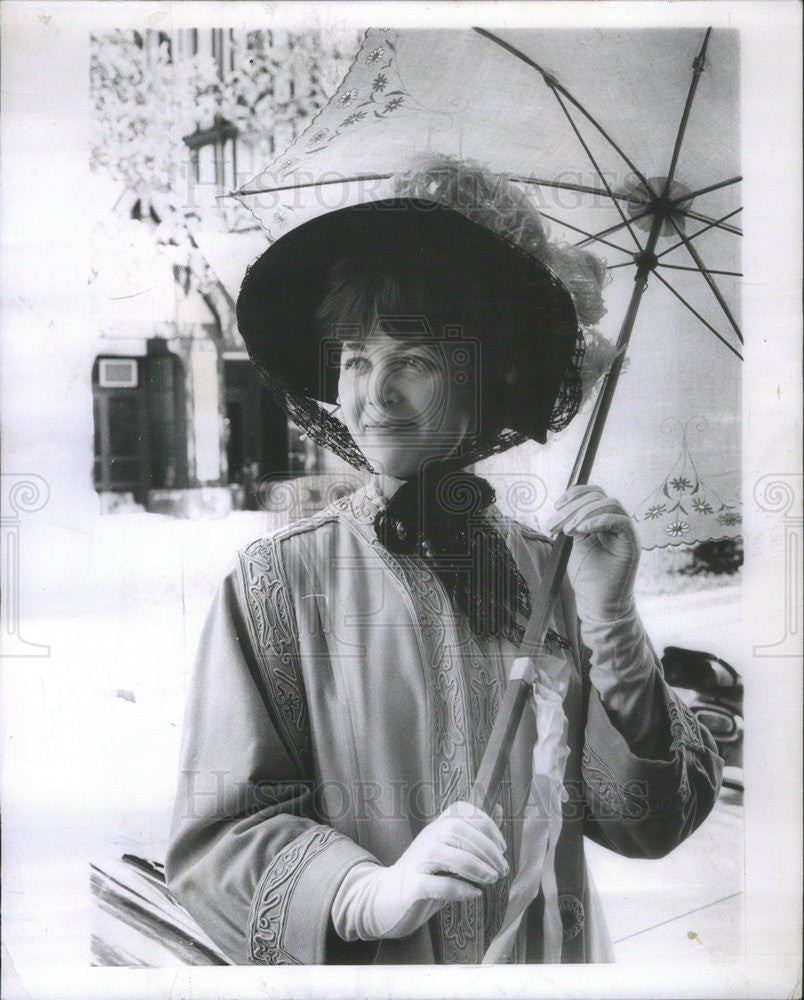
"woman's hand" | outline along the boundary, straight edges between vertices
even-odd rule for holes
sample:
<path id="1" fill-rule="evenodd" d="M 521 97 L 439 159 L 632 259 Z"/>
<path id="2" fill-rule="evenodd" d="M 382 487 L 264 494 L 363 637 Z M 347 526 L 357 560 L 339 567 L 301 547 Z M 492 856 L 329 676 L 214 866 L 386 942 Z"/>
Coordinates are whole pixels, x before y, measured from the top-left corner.
<path id="1" fill-rule="evenodd" d="M 504 857 L 505 840 L 494 822 L 485 812 L 465 801 L 455 803 L 424 828 L 394 865 L 386 867 L 367 862 L 356 866 L 347 875 L 339 890 L 332 908 L 333 924 L 340 937 L 346 941 L 404 937 L 412 933 L 448 902 L 469 900 L 481 897 L 480 886 L 494 883 L 509 870 Z"/>
<path id="2" fill-rule="evenodd" d="M 586 622 L 611 622 L 634 614 L 633 586 L 639 559 L 640 547 L 632 521 L 618 502 L 606 496 L 598 486 L 572 486 L 555 503 L 555 514 L 548 526 L 553 533 L 562 532 L 574 539 L 567 572 L 575 593 L 579 617 Z"/>

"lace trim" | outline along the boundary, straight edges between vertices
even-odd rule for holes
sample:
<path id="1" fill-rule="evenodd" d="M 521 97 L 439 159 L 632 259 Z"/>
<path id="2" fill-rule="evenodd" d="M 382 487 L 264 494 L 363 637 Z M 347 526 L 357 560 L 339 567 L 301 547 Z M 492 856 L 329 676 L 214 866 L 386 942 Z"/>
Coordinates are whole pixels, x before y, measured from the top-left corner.
<path id="1" fill-rule="evenodd" d="M 306 867 L 341 836 L 332 829 L 324 827 L 315 827 L 293 841 L 279 852 L 265 873 L 255 894 L 249 919 L 249 955 L 251 960 L 260 964 L 303 964 L 284 948 L 283 934 L 287 923 L 287 914 L 293 894 Z"/>

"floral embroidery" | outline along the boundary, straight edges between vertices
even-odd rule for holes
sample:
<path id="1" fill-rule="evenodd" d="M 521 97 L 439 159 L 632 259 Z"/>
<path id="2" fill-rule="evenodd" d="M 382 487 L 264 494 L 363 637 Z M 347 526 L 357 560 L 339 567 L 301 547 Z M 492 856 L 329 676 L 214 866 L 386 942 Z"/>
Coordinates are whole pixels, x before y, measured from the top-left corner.
<path id="1" fill-rule="evenodd" d="M 352 105 L 357 97 L 357 90 L 353 89 L 350 89 L 343 94 L 337 101 L 338 107 L 342 108 L 346 108 Z"/>
<path id="2" fill-rule="evenodd" d="M 286 214 L 280 210 L 277 210 L 273 216 L 274 221 L 281 225 L 283 225 L 287 223 L 288 218 Z"/>
<path id="3" fill-rule="evenodd" d="M 720 515 L 717 519 L 719 524 L 726 526 L 736 525 L 742 523 L 742 517 L 737 512 L 729 511 Z"/>
<path id="4" fill-rule="evenodd" d="M 687 522 L 681 521 L 676 521 L 665 527 L 666 533 L 673 537 L 679 537 L 690 532 L 690 526 Z"/>
<path id="5" fill-rule="evenodd" d="M 359 111 L 351 114 L 342 122 L 340 127 L 343 128 L 347 127 L 363 119 L 367 116 L 367 112 L 363 111 Z"/>
<path id="6" fill-rule="evenodd" d="M 715 524 L 730 526 L 741 523 L 739 515 L 734 519 L 728 516 L 737 504 L 733 501 L 727 502 L 701 478 L 688 445 L 688 435 L 691 427 L 700 432 L 706 430 L 706 421 L 696 416 L 683 424 L 674 419 L 663 422 L 662 429 L 664 433 L 677 432 L 681 437 L 679 454 L 671 470 L 655 490 L 631 514 L 636 522 L 654 522 L 671 538 L 678 539 L 690 534 L 690 540 L 716 536 Z"/>
<path id="7" fill-rule="evenodd" d="M 685 492 L 691 488 L 692 484 L 689 480 L 684 477 L 678 477 L 671 480 L 670 484 L 675 491 L 680 492 Z"/>
<path id="8" fill-rule="evenodd" d="M 278 171 L 281 173 L 288 171 L 293 167 L 299 162 L 297 158 L 290 158 L 284 162 L 278 167 Z"/>
<path id="9" fill-rule="evenodd" d="M 433 117 L 434 121 L 449 119 L 450 111 L 440 107 L 425 106 L 411 94 L 404 77 L 404 71 L 398 64 L 394 32 L 371 28 L 347 78 L 346 87 L 328 107 L 322 110 L 310 127 L 310 134 L 298 141 L 294 149 L 301 146 L 305 156 L 314 157 L 345 133 L 386 119 L 391 114 L 398 116 L 406 111 L 424 113 Z M 351 112 L 364 112 L 358 117 L 335 118 L 336 113 L 347 109 Z"/>

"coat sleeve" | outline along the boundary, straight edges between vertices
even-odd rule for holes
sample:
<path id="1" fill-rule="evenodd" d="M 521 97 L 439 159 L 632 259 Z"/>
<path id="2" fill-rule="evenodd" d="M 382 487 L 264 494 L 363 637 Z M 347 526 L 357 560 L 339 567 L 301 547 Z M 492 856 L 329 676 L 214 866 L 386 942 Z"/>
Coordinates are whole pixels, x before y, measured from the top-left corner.
<path id="1" fill-rule="evenodd" d="M 213 604 L 202 635 L 185 714 L 178 786 L 166 866 L 169 887 L 201 926 L 236 964 L 308 964 L 368 961 L 365 943 L 346 944 L 335 936 L 329 916 L 333 899 L 346 873 L 358 862 L 376 859 L 343 834 L 317 821 L 309 726 L 294 639 L 295 628 L 283 584 L 269 556 L 276 553 L 264 539 L 259 558 L 248 558 L 223 584 Z M 246 585 L 260 591 L 258 615 L 244 597 Z"/>
<path id="2" fill-rule="evenodd" d="M 713 807 L 720 788 L 723 764 L 712 738 L 663 679 L 661 665 L 637 616 L 612 625 L 582 623 L 581 630 L 592 664 L 585 678 L 586 717 L 582 763 L 584 796 L 588 812 L 587 834 L 598 842 L 628 857 L 655 858 L 667 855 L 702 823 Z"/>
<path id="3" fill-rule="evenodd" d="M 720 787 L 723 763 L 713 739 L 664 681 L 660 663 L 637 617 L 611 627 L 611 623 L 579 622 L 574 594 L 565 576 L 561 589 L 561 614 L 556 625 L 576 651 L 583 689 L 583 713 L 575 740 L 581 754 L 581 787 L 568 789 L 573 803 L 566 807 L 575 817 L 584 817 L 584 832 L 597 842 L 625 856 L 640 858 L 662 857 L 671 851 L 701 824 L 714 806 Z M 506 537 L 520 568 L 528 574 L 533 593 L 538 592 L 551 544 L 548 538 L 508 520 Z"/>

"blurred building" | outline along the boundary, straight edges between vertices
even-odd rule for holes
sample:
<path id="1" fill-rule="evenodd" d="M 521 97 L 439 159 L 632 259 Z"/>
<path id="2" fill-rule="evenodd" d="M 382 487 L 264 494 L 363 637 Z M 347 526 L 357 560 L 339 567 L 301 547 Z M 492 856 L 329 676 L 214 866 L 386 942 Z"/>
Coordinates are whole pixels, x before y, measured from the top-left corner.
<path id="1" fill-rule="evenodd" d="M 94 432 L 93 484 L 105 512 L 135 505 L 151 511 L 187 516 L 224 513 L 232 507 L 257 507 L 260 484 L 293 476 L 324 473 L 340 467 L 289 423 L 251 366 L 236 326 L 234 308 L 239 282 L 247 264 L 267 245 L 261 230 L 237 202 L 224 196 L 258 172 L 302 130 L 326 97 L 319 65 L 308 57 L 294 58 L 294 46 L 329 46 L 322 59 L 331 75 L 355 48 L 358 35 L 331 44 L 278 32 L 260 32 L 258 42 L 261 54 L 276 49 L 260 100 L 270 112 L 239 123 L 200 105 L 195 128 L 184 135 L 185 162 L 176 166 L 173 197 L 193 233 L 189 265 L 186 247 L 173 246 L 164 234 L 166 218 L 157 193 L 146 199 L 110 178 L 98 177 L 99 210 L 108 213 L 109 224 L 101 227 L 91 290 L 92 321 L 97 335 L 92 374 Z M 135 39 L 144 60 L 166 61 L 178 68 L 203 60 L 221 80 L 236 70 L 236 56 L 252 41 L 229 29 L 145 33 Z M 199 284 L 192 268 L 209 276 Z M 310 504 L 321 499 L 313 488 Z"/>

